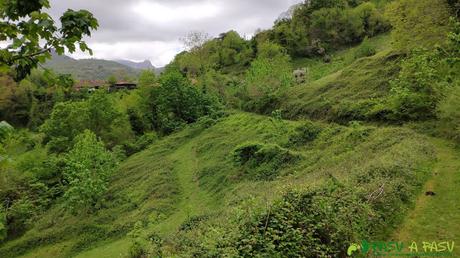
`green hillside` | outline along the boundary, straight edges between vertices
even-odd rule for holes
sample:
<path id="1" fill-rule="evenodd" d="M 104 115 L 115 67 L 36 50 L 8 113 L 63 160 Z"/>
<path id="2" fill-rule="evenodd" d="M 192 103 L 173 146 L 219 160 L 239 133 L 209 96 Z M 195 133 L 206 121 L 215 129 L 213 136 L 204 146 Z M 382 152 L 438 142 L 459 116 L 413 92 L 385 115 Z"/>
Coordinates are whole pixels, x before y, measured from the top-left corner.
<path id="1" fill-rule="evenodd" d="M 81 258 L 128 257 L 401 257 L 460 256 L 459 240 L 460 156 L 460 26 L 458 1 L 430 0 L 332 0 L 310 0 L 295 6 L 268 30 L 258 32 L 249 41 L 233 30 L 203 42 L 192 42 L 190 49 L 177 55 L 160 76 L 148 70 L 136 75 L 139 87 L 132 91 L 76 93 L 68 77 L 37 71 L 17 82 L 10 77 L 19 67 L 0 67 L 0 122 L 0 151 L 0 257 L 77 257 Z M 119 66 L 96 60 L 79 60 L 77 73 L 93 78 Z M 59 66 L 76 61 L 61 57 L 51 60 Z M 442 249 L 446 242 L 454 249 Z M 192 35 L 189 40 L 199 39 L 201 35 Z"/>
<path id="2" fill-rule="evenodd" d="M 162 140 L 124 162 L 114 176 L 106 197 L 107 201 L 100 211 L 85 218 L 65 214 L 59 204 L 35 223 L 34 227 L 19 239 L 7 243 L 0 249 L 3 257 L 9 254 L 22 254 L 28 251 L 32 255 L 44 248 L 45 254 L 55 251 L 60 258 L 75 254 L 91 246 L 103 245 L 104 241 L 112 239 L 122 239 L 118 243 L 126 248 L 132 240 L 125 235 L 139 223 L 142 234 L 156 234 L 164 240 L 162 247 L 166 256 L 183 252 L 204 252 L 198 246 L 213 248 L 213 242 L 232 235 L 232 227 L 243 226 L 245 209 L 249 201 L 253 210 L 261 209 L 288 189 L 319 188 L 332 179 L 352 188 L 359 187 L 360 191 L 372 191 L 379 188 L 382 182 L 386 182 L 389 196 L 394 196 L 392 212 L 374 218 L 398 222 L 402 217 L 396 214 L 401 214 L 412 205 L 410 200 L 418 191 L 434 159 L 432 148 L 425 137 L 403 128 L 380 128 L 369 126 L 355 125 L 348 127 L 314 123 L 321 131 L 315 140 L 309 141 L 296 132 L 304 126 L 305 122 L 280 121 L 260 116 L 242 113 L 228 116 L 210 127 L 200 124 Z M 234 159 L 234 151 L 244 146 L 260 146 L 259 155 L 266 158 L 251 165 L 238 165 Z M 388 236 L 391 228 L 376 230 L 375 235 Z M 242 221 L 232 221 L 230 216 L 241 216 Z M 400 196 L 401 186 L 405 187 L 404 193 L 407 197 Z M 196 234 L 203 234 L 207 238 L 195 239 Z M 94 257 L 100 257 L 105 254 L 95 252 Z M 362 182 L 366 177 L 375 179 Z M 285 164 L 284 159 L 292 159 Z M 271 169 L 277 167 L 276 174 Z M 377 171 L 387 171 L 379 175 Z M 230 219 L 226 224 L 221 223 Z"/>
<path id="3" fill-rule="evenodd" d="M 50 69 L 59 74 L 71 74 L 76 80 L 105 80 L 111 76 L 115 75 L 119 77 L 119 79 L 130 78 L 134 78 L 138 76 L 139 72 L 140 71 L 118 63 L 114 61 L 103 60 L 99 59 L 81 59 L 77 60 L 66 56 L 61 56 L 53 55 L 53 58 L 48 61 L 44 64 L 44 67 Z"/>
<path id="4" fill-rule="evenodd" d="M 281 104 L 281 108 L 286 111 L 286 116 L 291 118 L 302 117 L 308 117 L 318 119 L 325 119 L 340 122 L 356 120 L 366 120 L 377 119 L 371 110 L 382 100 L 387 97 L 390 89 L 389 81 L 395 78 L 399 71 L 399 63 L 402 58 L 401 54 L 393 51 L 388 46 L 391 41 L 387 34 L 369 40 L 366 44 L 374 44 L 379 51 L 374 55 L 367 57 L 356 57 L 356 52 L 364 46 L 358 46 L 345 51 L 338 52 L 330 64 L 318 63 L 302 63 L 300 59 L 297 64 L 300 67 L 310 67 L 311 81 L 294 87 L 287 92 L 287 100 Z"/>

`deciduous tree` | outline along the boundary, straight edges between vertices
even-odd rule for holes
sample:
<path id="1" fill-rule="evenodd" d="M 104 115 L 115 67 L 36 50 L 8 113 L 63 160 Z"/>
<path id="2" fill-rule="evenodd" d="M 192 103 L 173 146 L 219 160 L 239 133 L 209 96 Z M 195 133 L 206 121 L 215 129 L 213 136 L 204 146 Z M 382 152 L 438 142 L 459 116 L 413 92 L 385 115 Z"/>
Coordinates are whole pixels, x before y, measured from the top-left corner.
<path id="1" fill-rule="evenodd" d="M 66 48 L 69 52 L 75 52 L 77 44 L 80 50 L 92 53 L 91 49 L 87 45 L 82 39 L 85 36 L 90 36 L 93 29 L 97 29 L 98 23 L 91 13 L 85 10 L 76 11 L 69 9 L 60 17 L 61 26 L 57 27 L 51 16 L 42 9 L 50 8 L 49 0 L 5 0 L 0 2 L 0 41 L 6 41 L 11 43 L 5 48 L 0 49 L 0 65 L 6 65 L 14 68 L 15 72 L 14 78 L 18 81 L 23 79 L 29 74 L 31 70 L 51 56 L 50 52 L 53 48 L 58 54 L 63 54 Z"/>
<path id="2" fill-rule="evenodd" d="M 77 136 L 75 145 L 72 149 L 66 156 L 64 174 L 69 186 L 64 195 L 68 208 L 74 211 L 77 209 L 90 209 L 98 202 L 107 189 L 110 177 L 116 168 L 117 162 L 115 156 L 105 148 L 103 143 L 97 139 L 96 135 L 87 129 L 81 134 Z"/>

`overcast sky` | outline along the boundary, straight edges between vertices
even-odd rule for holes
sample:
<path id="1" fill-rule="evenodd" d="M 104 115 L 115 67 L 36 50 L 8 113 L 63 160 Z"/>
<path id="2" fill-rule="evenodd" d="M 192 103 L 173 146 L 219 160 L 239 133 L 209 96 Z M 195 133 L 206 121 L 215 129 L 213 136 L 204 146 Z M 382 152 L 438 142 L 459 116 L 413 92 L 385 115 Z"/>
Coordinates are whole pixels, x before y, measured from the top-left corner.
<path id="1" fill-rule="evenodd" d="M 303 1 L 301 0 L 158 0 L 51 0 L 51 14 L 57 20 L 62 13 L 69 8 L 75 10 L 86 9 L 92 12 L 99 21 L 100 26 L 87 41 L 94 52 L 93 58 L 112 59 L 124 59 L 136 61 L 149 60 L 157 67 L 163 66 L 170 62 L 176 54 L 184 49 L 179 39 L 191 31 L 203 31 L 212 36 L 231 30 L 236 30 L 242 35 L 251 36 L 257 28 L 270 28 L 278 16 L 292 5 Z M 85 58 L 90 57 L 79 53 L 71 55 L 76 58 Z"/>

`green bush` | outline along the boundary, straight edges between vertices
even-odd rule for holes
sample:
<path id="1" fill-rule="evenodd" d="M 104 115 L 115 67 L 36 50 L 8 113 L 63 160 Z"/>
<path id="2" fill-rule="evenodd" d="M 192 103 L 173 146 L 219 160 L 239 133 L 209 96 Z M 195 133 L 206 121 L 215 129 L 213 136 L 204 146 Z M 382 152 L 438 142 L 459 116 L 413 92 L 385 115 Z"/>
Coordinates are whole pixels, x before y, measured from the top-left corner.
<path id="1" fill-rule="evenodd" d="M 143 135 L 137 138 L 135 142 L 129 142 L 122 145 L 121 147 L 124 151 L 127 156 L 130 156 L 143 150 L 144 150 L 156 141 L 158 140 L 158 135 L 153 132 L 149 132 L 151 133 L 146 133 Z"/>
<path id="2" fill-rule="evenodd" d="M 443 0 L 397 0 L 390 3 L 387 8 L 386 15 L 389 19 L 393 28 L 392 35 L 395 48 L 405 51 L 410 51 L 415 48 L 421 48 L 433 49 L 440 42 L 442 42 L 447 32 L 450 14 L 448 4 Z"/>
<path id="3" fill-rule="evenodd" d="M 134 241 L 132 245 L 130 246 L 129 251 L 129 257 L 132 258 L 147 258 L 148 256 L 148 252 L 146 249 L 146 247 L 139 242 L 138 241 Z"/>
<path id="4" fill-rule="evenodd" d="M 313 38 L 320 41 L 327 49 L 335 49 L 343 45 L 347 45 L 360 42 L 366 37 L 371 37 L 383 32 L 387 31 L 389 27 L 386 21 L 373 4 L 369 2 L 365 2 L 355 8 L 326 8 L 320 9 L 312 13 L 311 18 L 312 22 L 311 23 L 310 31 Z"/>
<path id="5" fill-rule="evenodd" d="M 397 139 L 389 142 L 384 136 L 381 143 L 391 145 L 391 151 L 369 162 L 365 162 L 359 166 L 358 171 L 345 181 L 339 181 L 333 177 L 326 183 L 312 189 L 304 191 L 289 191 L 284 196 L 262 212 L 258 211 L 249 221 L 242 224 L 239 229 L 239 234 L 236 240 L 230 240 L 229 246 L 234 245 L 240 256 L 245 257 L 346 257 L 347 247 L 352 243 L 359 242 L 364 239 L 387 239 L 394 231 L 394 227 L 400 223 L 408 207 L 412 205 L 415 197 L 418 193 L 431 170 L 430 162 L 434 159 L 434 154 L 428 145 L 415 143 L 411 140 L 400 143 Z M 345 133 L 347 141 L 367 142 L 361 137 L 367 134 L 365 128 L 354 122 L 353 130 Z M 402 157 L 401 153 L 407 153 L 414 152 L 426 152 L 427 156 L 416 162 L 418 166 L 413 167 L 414 157 Z M 385 134 L 394 135 L 394 130 L 386 130 Z M 373 135 L 375 140 L 382 136 Z M 375 148 L 375 141 L 369 147 Z"/>
<path id="6" fill-rule="evenodd" d="M 278 46 L 274 45 L 271 43 L 265 43 L 264 45 L 260 46 L 261 50 L 259 57 L 251 63 L 251 67 L 247 71 L 245 75 L 245 85 L 244 94 L 247 100 L 245 107 L 251 111 L 266 113 L 273 111 L 279 101 L 285 94 L 288 88 L 293 85 L 292 67 L 291 65 L 289 56 Z"/>
<path id="7" fill-rule="evenodd" d="M 136 135 L 141 135 L 146 132 L 151 131 L 152 127 L 148 118 L 140 109 L 140 108 L 129 107 L 126 112 L 133 131 Z"/>
<path id="8" fill-rule="evenodd" d="M 163 134 L 169 134 L 179 129 L 188 124 L 195 123 L 200 117 L 207 116 L 213 116 L 218 115 L 222 107 L 217 99 L 207 94 L 192 86 L 189 80 L 176 71 L 164 73 L 160 79 L 160 86 L 151 88 L 144 100 L 142 108 L 149 118 L 153 128 Z"/>
<path id="9" fill-rule="evenodd" d="M 393 119 L 400 120 L 421 120 L 435 117 L 438 104 L 443 95 L 446 84 L 442 75 L 438 69 L 441 64 L 441 62 L 436 54 L 425 50 L 414 50 L 409 57 L 402 62 L 402 67 L 400 73 L 396 79 L 390 81 L 391 91 L 391 108 L 394 110 Z"/>
<path id="10" fill-rule="evenodd" d="M 371 1 L 362 1 L 356 8 L 350 9 L 351 16 L 356 16 L 360 18 L 363 30 L 362 39 L 366 37 L 373 37 L 381 33 L 387 32 L 392 28 L 388 20 L 384 16 Z"/>
<path id="11" fill-rule="evenodd" d="M 209 216 L 207 215 L 200 215 L 196 216 L 192 216 L 188 218 L 180 225 L 179 229 L 183 231 L 189 231 L 195 228 L 201 223 L 209 219 Z"/>
<path id="12" fill-rule="evenodd" d="M 453 14 L 457 17 L 460 17 L 460 1 L 458 0 L 447 0 L 447 2 L 449 5 L 451 9 Z"/>
<path id="13" fill-rule="evenodd" d="M 52 152 L 62 152 L 66 151 L 71 147 L 74 137 L 89 127 L 90 120 L 88 107 L 86 106 L 84 102 L 70 102 L 66 103 L 60 103 L 56 105 L 50 117 L 41 127 L 41 131 L 46 135 L 44 140 Z"/>
<path id="14" fill-rule="evenodd" d="M 8 229 L 8 236 L 17 236 L 21 234 L 29 227 L 31 222 L 37 211 L 34 205 L 31 200 L 27 199 L 21 199 L 14 202 L 12 206 L 8 209 L 7 213 Z"/>
<path id="15" fill-rule="evenodd" d="M 4 213 L 2 212 L 0 212 L 0 243 L 4 241 L 6 239 L 7 235 L 7 230 L 6 217 Z"/>
<path id="16" fill-rule="evenodd" d="M 248 64 L 252 58 L 252 50 L 248 42 L 243 39 L 236 31 L 230 31 L 220 35 L 222 39 L 219 51 L 219 63 L 221 67 L 229 66 L 237 64 L 244 65 L 244 66 Z"/>
<path id="17" fill-rule="evenodd" d="M 277 145 L 272 145 L 257 143 L 253 143 L 249 142 L 238 146 L 233 152 L 233 159 L 238 165 L 243 167 L 244 171 L 243 177 L 246 177 L 250 179 L 263 180 L 273 180 L 278 176 L 282 167 L 297 161 L 301 158 L 298 154 L 292 152 Z"/>
<path id="18" fill-rule="evenodd" d="M 95 134 L 87 130 L 76 137 L 76 141 L 75 145 L 70 152 L 66 155 L 64 172 L 65 178 L 68 183 L 68 188 L 63 196 L 66 201 L 66 207 L 72 211 L 76 211 L 80 208 L 86 210 L 91 209 L 96 203 L 100 201 L 101 196 L 106 192 L 111 174 L 116 168 L 117 162 L 113 154 L 106 150 L 102 142 L 97 139 Z"/>
<path id="19" fill-rule="evenodd" d="M 241 235 L 236 243 L 236 247 L 241 257 L 345 257 L 348 246 L 352 243 L 361 241 L 361 237 L 365 237 L 367 228 L 371 225 L 369 218 L 372 214 L 369 206 L 359 195 L 359 191 L 352 191 L 336 185 L 329 185 L 319 189 L 302 192 L 289 192 L 283 196 L 282 200 L 278 201 L 266 211 L 258 216 L 251 222 L 241 228 Z"/>
<path id="20" fill-rule="evenodd" d="M 366 37 L 361 44 L 355 51 L 354 56 L 355 59 L 359 59 L 359 58 L 372 56 L 376 54 L 376 50 L 375 46 L 371 45 L 369 42 L 368 38 Z"/>
<path id="21" fill-rule="evenodd" d="M 304 123 L 303 124 L 303 125 L 296 128 L 295 129 L 294 133 L 289 136 L 289 145 L 292 146 L 301 146 L 306 144 L 315 140 L 320 133 L 321 133 L 322 129 L 321 127 L 313 123 L 313 122 L 308 121 Z"/>
<path id="22" fill-rule="evenodd" d="M 129 249 L 129 257 L 134 258 L 160 257 L 163 257 L 162 251 L 161 249 L 163 241 L 156 233 L 149 234 L 145 234 L 144 229 L 144 225 L 141 221 L 137 221 L 134 225 L 134 227 L 132 231 L 128 233 L 128 237 L 130 237 L 132 243 Z"/>
<path id="23" fill-rule="evenodd" d="M 101 91 L 95 93 L 86 101 L 58 103 L 54 108 L 49 119 L 42 125 L 40 129 L 45 135 L 44 143 L 54 152 L 64 152 L 69 150 L 73 145 L 75 137 L 87 129 L 91 130 L 107 144 L 107 146 L 112 147 L 118 144 L 128 141 L 133 138 L 133 133 L 127 116 L 116 109 L 114 104 L 107 93 Z"/>
<path id="24" fill-rule="evenodd" d="M 4 139 L 10 134 L 14 131 L 14 128 L 9 124 L 5 121 L 1 121 L 3 122 L 0 122 L 0 142 Z"/>

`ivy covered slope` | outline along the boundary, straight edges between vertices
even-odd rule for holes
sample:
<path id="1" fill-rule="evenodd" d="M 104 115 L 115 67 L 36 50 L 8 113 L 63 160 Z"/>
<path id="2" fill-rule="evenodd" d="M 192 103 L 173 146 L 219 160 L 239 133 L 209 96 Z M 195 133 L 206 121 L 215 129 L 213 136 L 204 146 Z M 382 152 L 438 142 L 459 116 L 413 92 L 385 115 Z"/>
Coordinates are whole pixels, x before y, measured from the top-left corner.
<path id="1" fill-rule="evenodd" d="M 318 245 L 317 253 L 341 254 L 348 242 L 364 236 L 386 237 L 402 218 L 404 211 L 410 207 L 412 199 L 429 173 L 434 157 L 433 149 L 425 137 L 410 130 L 396 127 L 381 128 L 354 123 L 349 126 L 342 126 L 303 121 L 293 122 L 244 113 L 235 113 L 217 121 L 204 120 L 190 128 L 159 141 L 146 150 L 126 160 L 114 175 L 107 193 L 102 197 L 105 201 L 97 212 L 80 217 L 68 213 L 58 204 L 35 222 L 30 230 L 20 238 L 4 244 L 0 249 L 2 257 L 24 254 L 53 254 L 63 257 L 103 245 L 109 241 L 118 240 L 121 246 L 126 248 L 132 243 L 148 241 L 148 236 L 159 239 L 155 251 L 168 255 L 205 255 L 209 254 L 252 255 L 265 253 L 284 254 L 292 248 L 291 244 L 303 248 L 297 243 L 299 236 L 306 246 Z M 272 246 L 278 237 L 285 238 L 285 246 Z M 318 226 L 335 217 L 328 230 Z M 307 227 L 309 231 L 293 231 L 299 223 Z M 266 212 L 274 215 L 265 228 Z M 384 198 L 377 193 L 381 186 L 385 188 Z M 322 207 L 321 202 L 334 202 L 332 206 Z M 321 235 L 334 237 L 324 243 Z M 265 207 L 274 201 L 274 205 L 268 211 Z M 305 253 L 309 250 L 290 250 L 294 252 Z M 265 231 L 272 235 L 264 238 Z"/>

